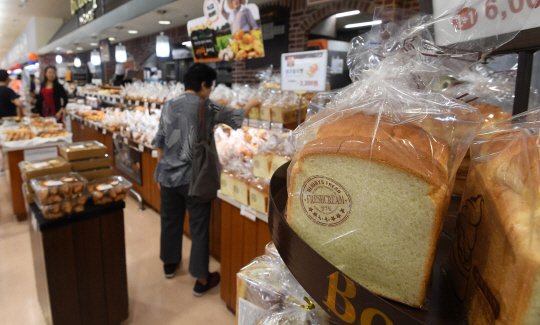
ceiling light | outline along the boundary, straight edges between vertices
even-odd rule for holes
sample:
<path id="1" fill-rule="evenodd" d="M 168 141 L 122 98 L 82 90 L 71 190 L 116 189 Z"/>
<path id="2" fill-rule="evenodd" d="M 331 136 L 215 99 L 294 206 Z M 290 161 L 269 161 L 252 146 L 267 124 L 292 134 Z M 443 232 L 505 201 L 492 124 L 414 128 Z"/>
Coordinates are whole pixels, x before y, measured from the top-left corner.
<path id="1" fill-rule="evenodd" d="M 123 63 L 127 61 L 127 56 L 126 47 L 121 44 L 123 43 L 118 43 L 120 44 L 115 47 L 115 59 L 117 63 Z"/>
<path id="2" fill-rule="evenodd" d="M 61 64 L 63 61 L 63 59 L 61 55 L 59 54 L 58 54 L 55 59 L 56 59 L 56 63 L 59 64 Z"/>
<path id="3" fill-rule="evenodd" d="M 167 20 L 161 20 L 160 19 L 159 24 L 164 25 L 170 25 L 171 23 L 171 21 Z"/>
<path id="4" fill-rule="evenodd" d="M 170 53 L 170 48 L 169 39 L 167 35 L 166 37 L 162 31 L 161 34 L 157 36 L 156 41 L 156 53 L 157 57 L 169 57 Z"/>
<path id="5" fill-rule="evenodd" d="M 187 47 L 192 47 L 192 42 L 190 41 L 185 41 L 187 42 L 184 42 L 181 44 Z"/>
<path id="6" fill-rule="evenodd" d="M 117 39 L 114 37 L 109 37 L 108 40 L 110 41 L 114 41 Z"/>
<path id="7" fill-rule="evenodd" d="M 81 61 L 79 57 L 76 57 L 74 60 L 74 66 L 77 67 L 77 68 L 81 66 Z"/>
<path id="8" fill-rule="evenodd" d="M 358 10 L 352 10 L 354 11 L 350 11 L 341 13 L 335 15 L 337 19 L 338 18 L 349 16 L 360 14 L 360 11 Z"/>
<path id="9" fill-rule="evenodd" d="M 61 49 L 61 47 L 57 47 L 56 50 L 56 51 L 60 51 Z"/>
<path id="10" fill-rule="evenodd" d="M 82 47 L 76 47 L 76 50 L 81 51 L 85 49 Z"/>
<path id="11" fill-rule="evenodd" d="M 91 53 L 91 61 L 94 66 L 99 66 L 101 63 L 101 59 L 100 54 L 95 48 Z"/>
<path id="12" fill-rule="evenodd" d="M 71 54 L 74 52 L 72 50 L 68 50 L 67 52 L 66 50 L 66 54 Z"/>
<path id="13" fill-rule="evenodd" d="M 346 28 L 356 28 L 368 26 L 377 25 L 382 23 L 382 21 L 380 20 L 377 20 L 373 21 L 360 23 L 350 24 L 343 26 Z"/>
<path id="14" fill-rule="evenodd" d="M 97 43 L 93 42 L 95 43 L 90 43 L 90 46 L 98 46 L 98 43 Z"/>
<path id="15" fill-rule="evenodd" d="M 131 34 L 138 34 L 138 31 L 136 30 L 129 30 L 128 33 Z"/>

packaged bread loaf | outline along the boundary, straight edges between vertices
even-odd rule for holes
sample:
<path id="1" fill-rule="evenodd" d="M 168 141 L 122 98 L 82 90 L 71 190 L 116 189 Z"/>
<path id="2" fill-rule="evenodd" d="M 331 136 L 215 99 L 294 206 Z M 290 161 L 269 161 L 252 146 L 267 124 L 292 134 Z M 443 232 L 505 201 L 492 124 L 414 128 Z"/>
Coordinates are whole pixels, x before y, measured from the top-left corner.
<path id="1" fill-rule="evenodd" d="M 540 184 L 540 159 L 539 154 L 540 110 L 536 109 L 496 123 L 490 127 L 483 129 L 475 139 L 471 147 L 471 155 L 472 161 L 460 208 L 453 238 L 453 250 L 445 265 L 457 295 L 466 305 L 468 317 L 468 324 L 540 324 L 540 214 L 539 210 Z"/>
<path id="2" fill-rule="evenodd" d="M 125 200 L 127 194 L 132 185 L 131 183 L 120 176 L 112 176 L 108 178 L 100 179 L 89 182 L 87 187 L 95 205 L 102 205 L 121 200 Z"/>
<path id="3" fill-rule="evenodd" d="M 268 211 L 269 186 L 269 180 L 258 178 L 256 178 L 251 181 L 249 191 L 249 201 L 250 207 L 259 212 L 266 214 Z"/>
<path id="4" fill-rule="evenodd" d="M 68 174 L 61 174 L 51 175 L 43 177 L 35 178 L 30 181 L 31 186 L 35 194 L 36 202 L 43 206 L 49 205 L 55 203 L 59 203 L 65 200 L 75 199 L 84 193 L 86 182 L 87 181 L 77 173 L 70 173 Z"/>
<path id="5" fill-rule="evenodd" d="M 405 21 L 383 24 L 373 28 L 369 34 L 353 39 L 347 59 L 354 83 L 332 95 L 327 103 L 293 132 L 296 154 L 289 167 L 288 186 L 287 221 L 296 233 L 317 252 L 353 280 L 377 295 L 415 307 L 420 307 L 425 303 L 439 237 L 445 217 L 458 167 L 474 137 L 483 125 L 483 118 L 478 109 L 465 103 L 431 91 L 430 85 L 439 75 L 464 69 L 497 45 L 508 40 L 507 36 L 481 42 L 459 42 L 472 35 L 451 29 L 435 40 L 430 31 L 432 23 L 451 24 L 452 16 L 446 12 L 444 18 L 417 16 Z M 490 23 L 483 17 L 478 26 Z"/>

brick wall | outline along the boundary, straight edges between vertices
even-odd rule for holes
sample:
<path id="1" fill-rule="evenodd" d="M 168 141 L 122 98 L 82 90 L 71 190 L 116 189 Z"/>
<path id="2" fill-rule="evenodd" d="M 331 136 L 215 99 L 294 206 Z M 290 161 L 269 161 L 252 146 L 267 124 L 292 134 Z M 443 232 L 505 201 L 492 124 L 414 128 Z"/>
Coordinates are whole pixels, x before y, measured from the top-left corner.
<path id="1" fill-rule="evenodd" d="M 295 52 L 307 50 L 308 34 L 312 29 L 328 17 L 337 13 L 354 10 L 359 10 L 362 12 L 373 13 L 376 7 L 382 7 L 386 9 L 383 13 L 383 19 L 388 20 L 394 19 L 395 15 L 394 9 L 398 9 L 405 8 L 414 10 L 418 10 L 419 6 L 419 0 L 337 0 L 307 7 L 306 0 L 277 0 L 260 7 L 277 5 L 290 8 L 289 45 L 289 52 Z M 245 62 L 235 62 L 233 65 L 233 82 L 238 83 L 254 83 L 258 82 L 255 75 L 259 69 L 247 69 Z M 279 73 L 279 68 L 274 70 Z"/>

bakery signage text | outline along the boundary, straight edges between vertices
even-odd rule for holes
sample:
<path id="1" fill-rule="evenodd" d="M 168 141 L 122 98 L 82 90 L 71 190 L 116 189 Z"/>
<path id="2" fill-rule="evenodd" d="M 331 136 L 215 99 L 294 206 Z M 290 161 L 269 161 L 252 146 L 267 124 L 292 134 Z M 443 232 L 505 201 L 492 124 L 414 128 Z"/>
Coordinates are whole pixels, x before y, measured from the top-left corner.
<path id="1" fill-rule="evenodd" d="M 95 19 L 95 12 L 98 7 L 97 0 L 70 0 L 71 8 L 71 15 L 75 15 L 79 11 L 83 11 L 78 14 L 79 16 L 79 22 L 81 26 Z M 87 4 L 92 4 L 88 9 Z"/>

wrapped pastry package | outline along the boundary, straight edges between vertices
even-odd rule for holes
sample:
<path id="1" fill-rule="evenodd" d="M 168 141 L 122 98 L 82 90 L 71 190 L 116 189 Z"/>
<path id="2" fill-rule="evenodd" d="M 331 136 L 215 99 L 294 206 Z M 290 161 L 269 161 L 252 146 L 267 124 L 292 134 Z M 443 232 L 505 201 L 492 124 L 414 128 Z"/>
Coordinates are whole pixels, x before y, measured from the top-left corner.
<path id="1" fill-rule="evenodd" d="M 237 325 L 260 324 L 283 324 L 269 322 L 274 319 L 289 319 L 294 320 L 300 318 L 312 323 L 289 323 L 293 324 L 331 324 L 329 316 L 317 305 L 308 303 L 313 301 L 292 275 L 271 243 L 266 248 L 267 254 L 256 258 L 237 274 Z M 284 318 L 280 314 L 287 314 Z"/>
<path id="2" fill-rule="evenodd" d="M 512 38 L 516 33 L 498 35 L 497 31 L 505 29 L 502 21 L 479 16 L 474 28 L 462 30 L 461 7 L 435 18 L 415 14 L 407 19 L 374 26 L 371 32 L 355 38 L 351 42 L 347 60 L 353 84 L 332 94 L 322 93 L 323 99 L 313 99 L 321 107 L 292 133 L 296 154 L 288 170 L 288 188 L 287 221 L 300 237 L 324 258 L 358 283 L 377 295 L 415 307 L 421 307 L 425 301 L 438 240 L 452 191 L 457 169 L 473 139 L 484 122 L 478 108 L 431 91 L 431 84 L 438 76 L 458 73 Z M 477 31 L 489 26 L 496 36 L 471 41 Z M 466 1 L 462 7 L 483 9 L 486 4 L 481 1 Z M 516 16 L 506 18 L 516 24 L 522 24 Z M 384 12 L 377 12 L 374 20 L 382 19 Z M 434 29 L 444 32 L 432 35 Z"/>
<path id="3" fill-rule="evenodd" d="M 55 203 L 60 203 L 65 200 L 75 199 L 80 196 L 85 192 L 85 188 L 87 181 L 77 173 L 70 173 L 68 174 L 58 174 L 35 178 L 30 181 L 31 186 L 36 196 L 36 202 L 43 206 Z"/>
<path id="4" fill-rule="evenodd" d="M 475 139 L 471 147 L 472 162 L 460 208 L 453 239 L 453 250 L 445 265 L 457 294 L 467 307 L 469 324 L 536 324 L 540 323 L 540 162 L 539 152 L 540 110 L 536 109 L 504 120 L 483 129 Z"/>
<path id="5" fill-rule="evenodd" d="M 88 183 L 88 190 L 93 200 L 95 205 L 102 205 L 110 203 L 116 201 L 125 200 L 128 192 L 132 186 L 132 183 L 120 176 L 111 176 L 111 177 L 94 180 Z"/>

